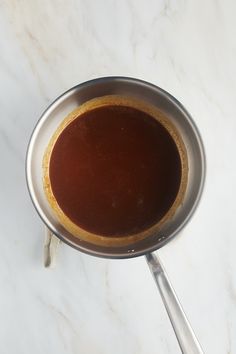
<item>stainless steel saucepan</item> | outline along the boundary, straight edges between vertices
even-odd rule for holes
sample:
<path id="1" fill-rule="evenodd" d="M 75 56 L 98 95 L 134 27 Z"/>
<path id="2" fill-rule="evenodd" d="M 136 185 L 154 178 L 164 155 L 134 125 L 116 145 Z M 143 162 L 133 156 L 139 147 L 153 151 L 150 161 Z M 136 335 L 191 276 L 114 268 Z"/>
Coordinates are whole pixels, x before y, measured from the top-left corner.
<path id="1" fill-rule="evenodd" d="M 26 162 L 26 175 L 29 192 L 36 210 L 46 226 L 50 237 L 46 246 L 49 251 L 48 256 L 53 256 L 53 248 L 59 239 L 78 250 L 94 256 L 109 258 L 128 258 L 145 255 L 151 271 L 156 282 L 183 354 L 198 354 L 203 352 L 187 319 L 164 269 L 157 255 L 152 252 L 162 247 L 173 239 L 185 226 L 195 211 L 202 193 L 205 176 L 205 155 L 201 137 L 190 115 L 180 103 L 172 96 L 161 88 L 140 80 L 124 77 L 106 77 L 93 80 L 77 85 L 60 96 L 48 107 L 39 120 L 32 134 L 28 148 Z M 153 105 L 165 113 L 180 134 L 187 150 L 188 164 L 189 169 L 188 176 L 187 189 L 182 204 L 176 211 L 174 216 L 164 224 L 160 230 L 151 236 L 132 245 L 120 247 L 105 247 L 79 240 L 75 242 L 67 230 L 59 223 L 46 198 L 43 187 L 43 173 L 42 164 L 43 156 L 51 136 L 64 118 L 77 107 L 92 98 L 113 94 L 135 97 Z"/>

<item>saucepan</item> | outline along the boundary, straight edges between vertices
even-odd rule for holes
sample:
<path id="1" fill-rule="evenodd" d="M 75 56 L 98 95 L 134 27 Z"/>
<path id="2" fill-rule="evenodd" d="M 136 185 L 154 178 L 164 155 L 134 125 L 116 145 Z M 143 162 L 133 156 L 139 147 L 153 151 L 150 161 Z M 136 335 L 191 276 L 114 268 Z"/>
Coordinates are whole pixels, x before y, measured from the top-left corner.
<path id="1" fill-rule="evenodd" d="M 165 271 L 155 251 L 164 246 L 177 236 L 191 218 L 199 202 L 202 193 L 205 177 L 206 164 L 203 144 L 198 130 L 190 115 L 182 105 L 171 95 L 162 89 L 150 83 L 133 78 L 121 77 L 107 77 L 96 79 L 77 85 L 61 95 L 48 107 L 39 120 L 32 134 L 27 151 L 26 166 L 26 176 L 28 188 L 32 201 L 39 215 L 47 228 L 46 260 L 47 264 L 54 255 L 54 249 L 59 239 L 78 250 L 94 256 L 117 259 L 135 257 L 144 255 L 156 282 L 173 327 L 182 352 L 186 354 L 198 354 L 203 352 L 199 343 L 189 323 Z M 52 135 L 63 119 L 74 109 L 90 99 L 108 95 L 130 96 L 140 99 L 162 111 L 177 129 L 184 143 L 187 152 L 188 166 L 188 177 L 186 191 L 182 202 L 173 216 L 162 225 L 161 229 L 149 237 L 128 246 L 117 247 L 92 244 L 79 239 L 75 241 L 71 234 L 59 223 L 46 198 L 43 187 L 43 174 L 42 163 L 45 150 Z"/>

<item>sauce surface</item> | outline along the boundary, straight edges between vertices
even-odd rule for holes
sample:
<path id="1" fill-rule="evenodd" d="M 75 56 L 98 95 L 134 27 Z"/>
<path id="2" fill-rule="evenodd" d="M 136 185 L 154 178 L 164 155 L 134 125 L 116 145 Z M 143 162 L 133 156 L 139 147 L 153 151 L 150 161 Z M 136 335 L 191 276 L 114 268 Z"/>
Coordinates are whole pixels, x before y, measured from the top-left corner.
<path id="1" fill-rule="evenodd" d="M 132 107 L 128 107 L 111 105 L 112 106 L 103 106 L 84 113 L 72 121 L 61 133 L 56 141 L 51 154 L 49 166 L 49 176 L 53 194 L 61 209 L 72 222 L 89 232 L 105 236 L 125 236 L 140 232 L 158 222 L 170 208 L 177 195 L 181 180 L 181 159 L 175 143 L 167 129 L 151 116 Z"/>

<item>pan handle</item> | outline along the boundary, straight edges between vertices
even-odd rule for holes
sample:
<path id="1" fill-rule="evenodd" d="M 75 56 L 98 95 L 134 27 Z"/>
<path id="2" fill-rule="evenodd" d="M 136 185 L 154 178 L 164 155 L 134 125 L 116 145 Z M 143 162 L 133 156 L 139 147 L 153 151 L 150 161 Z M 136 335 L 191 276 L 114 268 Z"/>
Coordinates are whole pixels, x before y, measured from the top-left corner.
<path id="1" fill-rule="evenodd" d="M 158 288 L 167 312 L 173 328 L 181 350 L 183 354 L 203 354 L 203 351 L 191 327 L 179 301 L 175 292 L 161 263 L 157 255 L 150 253 L 146 255 L 146 259 L 148 264 Z"/>

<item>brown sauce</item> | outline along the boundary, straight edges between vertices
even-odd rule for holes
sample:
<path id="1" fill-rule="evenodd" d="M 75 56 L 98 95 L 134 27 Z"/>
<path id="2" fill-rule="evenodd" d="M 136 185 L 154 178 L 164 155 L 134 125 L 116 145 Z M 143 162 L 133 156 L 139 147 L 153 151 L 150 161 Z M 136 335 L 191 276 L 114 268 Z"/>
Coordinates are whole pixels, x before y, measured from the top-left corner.
<path id="1" fill-rule="evenodd" d="M 65 127 L 57 139 L 51 153 L 49 167 L 49 177 L 53 194 L 60 208 L 71 221 L 86 231 L 105 236 L 126 236 L 140 232 L 158 222 L 167 212 L 175 200 L 178 193 L 181 181 L 181 161 L 178 149 L 172 137 L 165 127 L 151 116 L 135 108 L 111 105 L 93 109 L 82 114 Z"/>

